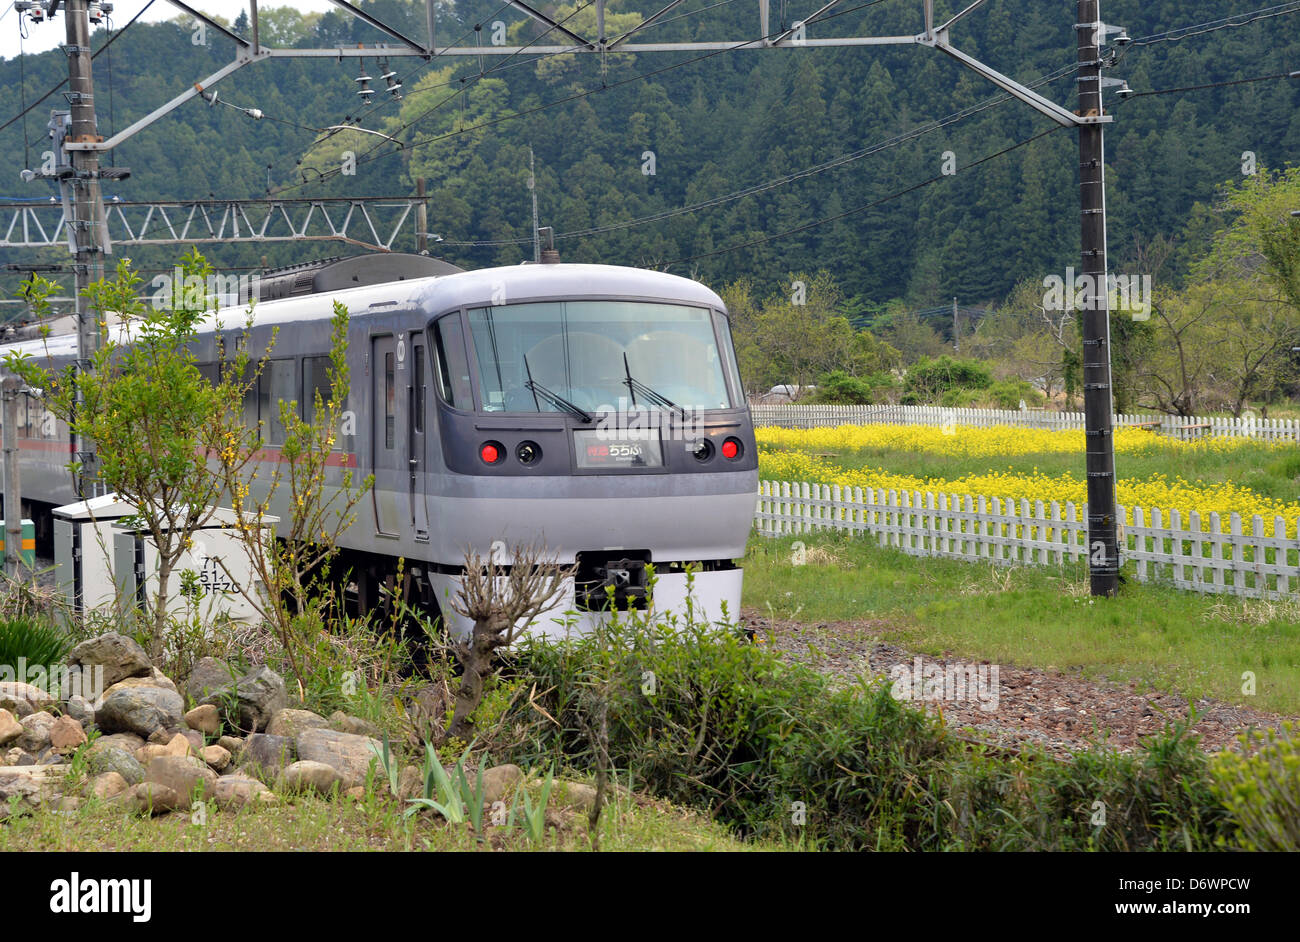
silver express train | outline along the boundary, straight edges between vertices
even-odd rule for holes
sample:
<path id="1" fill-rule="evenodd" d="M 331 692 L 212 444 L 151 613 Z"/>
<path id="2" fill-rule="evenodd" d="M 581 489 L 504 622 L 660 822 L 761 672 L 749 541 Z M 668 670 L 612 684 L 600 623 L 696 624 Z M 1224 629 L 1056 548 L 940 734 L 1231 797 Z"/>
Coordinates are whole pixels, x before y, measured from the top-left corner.
<path id="1" fill-rule="evenodd" d="M 681 610 L 690 566 L 696 611 L 711 619 L 739 612 L 741 573 L 734 561 L 744 554 L 757 488 L 757 451 L 722 300 L 695 281 L 663 273 L 607 265 L 529 264 L 464 272 L 430 258 L 391 255 L 362 257 L 293 270 L 263 281 L 251 331 L 242 339 L 243 308 L 220 310 L 200 335 L 195 351 L 202 371 L 215 380 L 220 369 L 214 322 L 220 322 L 226 351 L 241 342 L 258 357 L 279 328 L 257 388 L 244 402 L 245 423 L 263 423 L 264 461 L 278 461 L 280 399 L 310 406 L 315 389 L 325 392 L 333 301 L 348 306 L 351 386 L 328 485 L 337 487 L 345 466 L 375 482 L 342 540 L 338 571 L 350 572 L 348 587 L 361 611 L 373 610 L 404 558 L 408 599 L 466 629 L 449 608 L 468 548 L 508 564 L 510 548 L 533 543 L 576 567 L 577 576 L 555 609 L 538 620 L 534 629 L 555 633 L 565 611 L 568 629 L 586 630 L 608 607 L 611 588 L 617 608 L 645 607 L 646 566 L 655 572 L 654 610 Z M 66 429 L 30 400 L 19 422 L 23 495 L 44 534 L 50 508 L 78 499 L 67 466 L 71 449 Z M 72 362 L 75 338 L 67 335 L 48 341 L 57 361 Z M 30 339 L 0 349 L 21 348 L 39 359 L 47 345 Z M 285 500 L 272 507 L 283 518 L 290 512 Z"/>

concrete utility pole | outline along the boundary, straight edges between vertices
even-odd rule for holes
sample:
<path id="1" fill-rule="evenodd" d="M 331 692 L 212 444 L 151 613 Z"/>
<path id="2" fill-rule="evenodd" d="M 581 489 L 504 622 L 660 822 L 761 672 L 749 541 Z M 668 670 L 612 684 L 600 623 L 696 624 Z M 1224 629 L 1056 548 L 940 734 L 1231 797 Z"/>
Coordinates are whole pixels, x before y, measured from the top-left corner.
<path id="1" fill-rule="evenodd" d="M 103 278 L 103 256 L 109 249 L 106 237 L 105 218 L 100 179 L 98 151 L 93 150 L 73 150 L 68 152 L 73 173 L 61 180 L 69 237 L 74 254 L 76 314 L 78 348 L 77 371 L 89 370 L 91 356 L 102 347 L 102 331 L 83 293 L 90 284 Z M 100 143 L 102 139 L 97 132 L 93 87 L 88 0 L 65 0 L 66 48 L 69 67 L 69 91 L 67 95 L 71 110 L 66 132 L 59 143 Z M 82 464 L 75 483 L 78 495 L 87 498 L 95 495 L 98 472 L 95 443 L 88 439 L 75 441 L 74 456 Z"/>
<path id="2" fill-rule="evenodd" d="M 1081 313 L 1088 511 L 1088 534 L 1091 594 L 1109 596 L 1117 593 L 1119 564 L 1116 518 L 1112 387 L 1107 256 L 1104 158 L 1104 123 L 1079 125 L 1080 190 L 1083 280 L 1086 296 Z M 1079 116 L 1084 118 L 1103 115 L 1100 50 L 1105 28 L 1101 22 L 1099 0 L 1078 0 L 1076 29 L 1078 45 Z"/>
<path id="3" fill-rule="evenodd" d="M 18 425 L 18 397 L 25 394 L 21 391 L 21 382 L 16 376 L 7 376 L 0 385 L 0 396 L 3 400 L 4 531 L 4 571 L 11 579 L 20 577 L 22 569 L 22 550 L 23 544 L 19 449 L 17 433 Z"/>
<path id="4" fill-rule="evenodd" d="M 953 317 L 953 326 L 954 346 L 955 352 L 960 353 L 960 330 L 958 300 L 954 296 L 952 305 Z"/>

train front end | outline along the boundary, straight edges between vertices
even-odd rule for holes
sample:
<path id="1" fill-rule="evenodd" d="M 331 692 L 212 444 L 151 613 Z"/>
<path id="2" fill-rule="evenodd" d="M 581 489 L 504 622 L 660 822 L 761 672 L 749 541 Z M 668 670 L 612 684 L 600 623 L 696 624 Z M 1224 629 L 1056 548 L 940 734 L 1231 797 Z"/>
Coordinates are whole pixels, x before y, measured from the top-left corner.
<path id="1" fill-rule="evenodd" d="M 738 618 L 742 577 L 739 565 L 752 523 L 757 485 L 757 453 L 722 300 L 697 282 L 665 274 L 617 267 L 555 264 L 484 270 L 447 279 L 463 297 L 452 311 L 442 297 L 428 330 L 437 413 L 437 462 L 430 462 L 428 500 L 433 556 L 442 563 L 430 574 L 443 616 L 458 634 L 470 628 L 451 608 L 467 547 L 509 565 L 513 548 L 533 545 L 577 569 L 558 604 L 535 622 L 531 631 L 554 635 L 586 632 L 616 609 L 692 615 L 709 623 Z"/>

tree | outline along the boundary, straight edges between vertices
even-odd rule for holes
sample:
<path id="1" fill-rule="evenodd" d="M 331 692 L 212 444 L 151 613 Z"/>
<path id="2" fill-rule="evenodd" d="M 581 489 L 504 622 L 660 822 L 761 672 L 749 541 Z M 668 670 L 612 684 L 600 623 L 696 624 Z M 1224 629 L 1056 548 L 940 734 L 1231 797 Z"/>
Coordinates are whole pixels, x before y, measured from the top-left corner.
<path id="1" fill-rule="evenodd" d="M 238 531 L 255 578 L 264 587 L 261 598 L 252 600 L 267 624 L 273 628 L 301 685 L 309 675 L 302 657 L 315 631 L 324 626 L 335 596 L 327 590 L 330 563 L 337 553 L 339 536 L 355 521 L 355 507 L 374 482 L 371 474 L 358 484 L 350 467 L 330 474 L 331 455 L 343 420 L 350 389 L 350 369 L 347 362 L 348 309 L 340 302 L 334 301 L 330 353 L 325 379 L 326 395 L 317 385 L 306 417 L 297 401 L 277 401 L 281 430 L 280 458 L 259 486 L 243 471 L 254 461 L 263 443 L 263 427 L 231 427 L 218 453 L 219 478 L 234 511 Z M 274 536 L 264 524 L 277 501 L 288 508 L 288 518 Z M 248 372 L 256 383 L 259 370 L 246 371 L 248 352 L 241 348 L 229 373 L 241 376 Z"/>
<path id="2" fill-rule="evenodd" d="M 462 679 L 456 695 L 453 716 L 447 736 L 464 739 L 472 728 L 471 717 L 482 698 L 484 682 L 494 669 L 498 650 L 513 644 L 528 628 L 535 618 L 555 604 L 564 588 L 565 581 L 573 577 L 573 568 L 560 565 L 556 560 L 546 558 L 543 550 L 535 546 L 517 546 L 512 549 L 512 564 L 508 568 L 495 562 L 490 552 L 486 560 L 476 552 L 467 551 L 461 587 L 452 602 L 452 610 L 474 622 L 469 636 L 454 645 L 453 650 L 462 667 Z"/>
<path id="3" fill-rule="evenodd" d="M 219 450 L 236 428 L 241 389 L 232 375 L 214 386 L 199 372 L 191 344 L 208 307 L 205 285 L 212 269 L 195 250 L 182 259 L 183 284 L 174 286 L 167 303 L 148 304 L 139 294 L 140 279 L 126 259 L 120 261 L 114 279 L 93 284 L 85 291 L 101 331 L 107 329 L 110 313 L 118 317 L 119 328 L 91 358 L 90 371 L 56 370 L 51 357 L 45 366 L 14 352 L 6 357 L 5 366 L 33 386 L 44 388 L 46 405 L 76 435 L 96 442 L 101 483 L 137 509 L 133 519 L 149 536 L 158 552 L 157 584 L 149 630 L 150 654 L 162 656 L 168 618 L 172 576 L 195 533 L 213 517 L 221 491 L 221 480 L 208 470 L 207 456 Z M 58 286 L 42 279 L 33 283 L 30 298 L 38 313 L 48 311 L 48 297 Z M 81 465 L 74 461 L 69 467 L 75 474 Z"/>

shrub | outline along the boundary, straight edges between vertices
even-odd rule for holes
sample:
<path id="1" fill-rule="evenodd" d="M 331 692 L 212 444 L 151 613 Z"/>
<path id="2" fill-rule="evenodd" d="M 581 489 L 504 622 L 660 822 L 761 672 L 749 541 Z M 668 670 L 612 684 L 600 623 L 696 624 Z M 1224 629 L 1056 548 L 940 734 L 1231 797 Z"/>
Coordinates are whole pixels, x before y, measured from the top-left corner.
<path id="1" fill-rule="evenodd" d="M 864 682 L 850 689 L 832 689 L 825 677 L 807 668 L 786 664 L 760 644 L 715 626 L 647 619 L 635 612 L 595 636 L 561 645 L 526 639 L 514 667 L 528 672 L 531 696 L 514 701 L 503 720 L 517 734 L 510 751 L 521 764 L 556 761 L 587 768 L 598 762 L 597 748 L 606 749 L 609 763 L 664 799 L 706 810 L 746 835 L 792 839 L 833 849 L 937 850 L 941 849 L 1062 850 L 1211 849 L 1226 832 L 1227 814 L 1211 793 L 1206 759 L 1184 730 L 1176 729 L 1133 756 L 1091 751 L 1064 763 L 1038 752 L 1006 758 L 953 739 L 939 720 L 891 697 L 887 683 Z M 608 729 L 602 744 L 592 739 L 591 690 L 602 688 Z M 1106 809 L 1105 824 L 1093 824 L 1098 807 Z"/>
<path id="2" fill-rule="evenodd" d="M 1233 819 L 1232 845 L 1249 850 L 1272 851 L 1300 851 L 1300 742 L 1296 739 L 1294 723 L 1286 721 L 1280 732 L 1255 730 L 1253 735 L 1241 737 L 1243 752 L 1224 752 L 1217 756 L 1211 766 L 1214 792 L 1229 810 Z"/>
<path id="3" fill-rule="evenodd" d="M 848 375 L 842 371 L 834 371 L 822 379 L 818 386 L 818 390 L 812 400 L 817 403 L 834 404 L 870 404 L 876 401 L 873 389 L 863 379 Z"/>
<path id="4" fill-rule="evenodd" d="M 1045 397 L 1028 382 L 1021 380 L 1004 380 L 992 384 L 985 393 L 985 397 L 995 408 L 1010 409 L 1018 409 L 1021 401 L 1025 401 L 1027 405 L 1039 405 L 1045 401 Z"/>
<path id="5" fill-rule="evenodd" d="M 0 620 L 0 665 L 17 668 L 20 657 L 29 665 L 53 666 L 62 662 L 71 646 L 70 639 L 62 630 L 48 622 L 32 618 L 17 617 Z"/>
<path id="6" fill-rule="evenodd" d="M 979 390 L 989 388 L 993 383 L 991 372 L 987 366 L 979 361 L 958 359 L 945 354 L 933 360 L 923 357 L 909 369 L 904 382 L 904 392 L 923 402 L 937 401 L 948 390 Z"/>

